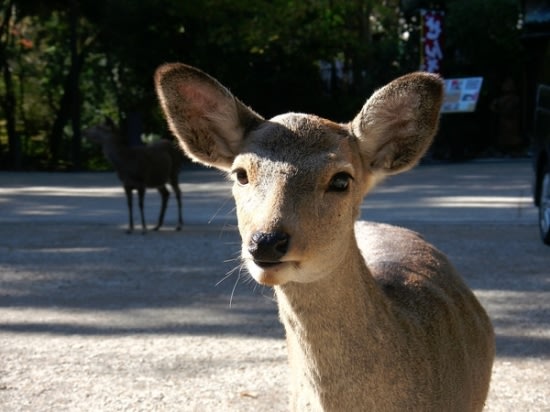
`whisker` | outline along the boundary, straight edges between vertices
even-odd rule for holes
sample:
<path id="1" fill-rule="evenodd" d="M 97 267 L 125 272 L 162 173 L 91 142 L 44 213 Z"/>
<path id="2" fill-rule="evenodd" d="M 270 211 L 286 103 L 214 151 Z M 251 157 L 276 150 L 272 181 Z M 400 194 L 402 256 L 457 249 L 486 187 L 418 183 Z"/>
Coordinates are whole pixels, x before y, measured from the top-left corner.
<path id="1" fill-rule="evenodd" d="M 223 278 L 218 281 L 215 285 L 216 286 L 218 286 L 232 275 L 238 270 L 236 269 L 240 269 L 241 265 L 237 265 L 239 266 L 236 266 L 232 269 L 227 272 L 223 277 Z"/>
<path id="2" fill-rule="evenodd" d="M 272 288 L 267 288 L 263 287 L 262 290 L 261 296 L 270 300 L 271 301 L 276 303 L 277 301 L 274 292 Z M 271 291 L 271 295 L 270 296 L 265 293 L 267 291 Z"/>
<path id="3" fill-rule="evenodd" d="M 213 215 L 208 222 L 208 224 L 211 224 L 214 219 L 219 215 L 222 209 L 224 209 L 228 202 L 232 200 L 232 198 L 226 198 L 221 205 L 216 211 Z M 235 209 L 236 211 L 236 207 L 233 207 L 231 211 L 226 214 L 227 215 L 228 215 L 234 211 Z"/>
<path id="4" fill-rule="evenodd" d="M 228 234 L 229 233 L 230 235 L 236 233 L 238 229 L 238 226 L 236 225 L 231 224 L 227 223 L 224 223 L 223 226 L 220 227 L 218 234 L 218 238 L 221 239 L 224 234 Z"/>
<path id="5" fill-rule="evenodd" d="M 238 283 L 241 277 L 242 270 L 243 266 L 241 265 L 240 265 L 238 275 L 233 287 L 230 298 L 229 305 L 230 309 L 232 307 L 232 303 L 235 291 Z"/>

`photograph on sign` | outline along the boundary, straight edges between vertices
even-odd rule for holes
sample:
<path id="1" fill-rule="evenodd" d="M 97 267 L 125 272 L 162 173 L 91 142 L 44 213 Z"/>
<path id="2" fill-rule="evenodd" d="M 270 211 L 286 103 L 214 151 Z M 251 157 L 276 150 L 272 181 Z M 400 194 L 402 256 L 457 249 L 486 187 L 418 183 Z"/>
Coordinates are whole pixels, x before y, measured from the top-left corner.
<path id="1" fill-rule="evenodd" d="M 471 112 L 475 111 L 483 81 L 483 77 L 472 77 L 470 78 L 465 78 L 445 79 L 445 93 L 441 111 L 443 113 L 448 113 Z"/>

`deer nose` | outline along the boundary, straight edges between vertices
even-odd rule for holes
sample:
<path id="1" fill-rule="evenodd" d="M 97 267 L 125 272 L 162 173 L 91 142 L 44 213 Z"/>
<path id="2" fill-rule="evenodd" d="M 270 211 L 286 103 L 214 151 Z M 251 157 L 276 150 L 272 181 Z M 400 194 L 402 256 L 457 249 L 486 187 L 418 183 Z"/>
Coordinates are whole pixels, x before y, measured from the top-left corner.
<path id="1" fill-rule="evenodd" d="M 287 253 L 289 244 L 290 236 L 284 232 L 278 231 L 269 233 L 261 232 L 255 232 L 252 236 L 248 246 L 248 251 L 255 261 L 265 263 L 276 263 Z"/>

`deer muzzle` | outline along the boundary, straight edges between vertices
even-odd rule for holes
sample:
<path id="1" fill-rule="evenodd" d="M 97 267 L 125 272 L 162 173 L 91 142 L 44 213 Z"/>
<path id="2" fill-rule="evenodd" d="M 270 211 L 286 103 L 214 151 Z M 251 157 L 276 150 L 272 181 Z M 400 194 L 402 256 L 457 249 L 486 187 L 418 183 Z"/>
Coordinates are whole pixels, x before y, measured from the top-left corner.
<path id="1" fill-rule="evenodd" d="M 248 246 L 248 251 L 255 263 L 262 268 L 271 266 L 279 263 L 288 250 L 290 242 L 290 235 L 281 231 L 276 231 L 274 232 L 256 232 L 252 234 Z"/>

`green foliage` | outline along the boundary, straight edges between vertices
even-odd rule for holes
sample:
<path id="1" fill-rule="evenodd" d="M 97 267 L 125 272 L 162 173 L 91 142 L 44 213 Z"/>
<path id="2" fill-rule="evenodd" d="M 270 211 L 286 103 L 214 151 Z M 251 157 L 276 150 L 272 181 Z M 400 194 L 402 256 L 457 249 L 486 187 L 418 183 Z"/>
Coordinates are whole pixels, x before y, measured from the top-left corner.
<path id="1" fill-rule="evenodd" d="M 5 74 L 0 86 L 0 99 L 8 103 L 10 81 L 16 103 L 15 117 L 16 141 L 7 138 L 7 123 L 0 123 L 0 155 L 4 168 L 15 163 L 6 161 L 19 150 L 24 168 L 66 167 L 103 168 L 105 164 L 99 149 L 80 137 L 81 130 L 109 116 L 131 129 L 131 119 L 138 115 L 144 136 L 168 135 L 153 89 L 152 78 L 156 66 L 169 61 L 180 61 L 197 66 L 217 77 L 245 102 L 267 117 L 289 110 L 317 113 L 341 121 L 349 121 L 373 90 L 398 75 L 418 68 L 418 31 L 417 8 L 428 3 L 423 1 L 373 0 L 207 0 L 197 1 L 163 0 L 58 0 L 46 2 L 31 0 L 6 0 L 0 11 L 11 19 L 0 36 L 0 67 Z M 442 0 L 436 3 L 447 9 L 446 70 L 456 74 L 482 74 L 505 69 L 517 73 L 520 48 L 517 28 L 518 10 L 516 0 Z M 321 67 L 329 71 L 330 83 L 321 75 Z M 8 115 L 5 103 L 1 113 Z"/>
<path id="2" fill-rule="evenodd" d="M 499 71 L 517 72 L 519 68 L 521 49 L 519 37 L 518 21 L 520 16 L 519 3 L 515 0 L 470 0 L 466 2 L 459 0 L 449 0 L 447 5 L 446 28 L 447 32 L 453 34 L 447 37 L 447 51 L 453 54 L 454 59 L 449 59 L 450 62 L 456 61 L 455 70 L 461 70 L 469 72 L 484 72 L 500 68 Z"/>

